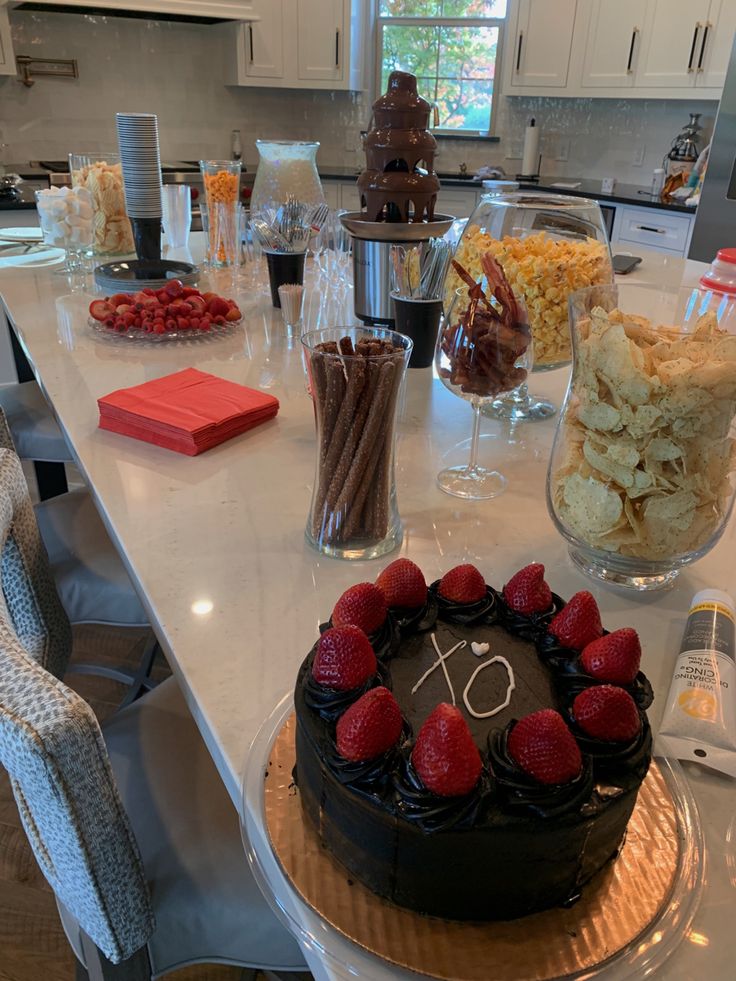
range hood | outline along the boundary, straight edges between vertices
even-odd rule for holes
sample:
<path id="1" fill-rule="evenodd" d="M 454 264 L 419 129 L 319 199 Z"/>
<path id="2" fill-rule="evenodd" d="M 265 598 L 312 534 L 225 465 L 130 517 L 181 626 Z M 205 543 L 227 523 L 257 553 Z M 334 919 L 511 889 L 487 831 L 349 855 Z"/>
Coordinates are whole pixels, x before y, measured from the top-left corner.
<path id="1" fill-rule="evenodd" d="M 176 0 L 44 0 L 38 3 L 15 3 L 10 6 L 23 10 L 40 10 L 82 14 L 95 14 L 109 16 L 145 17 L 149 19 L 166 19 L 202 21 L 211 23 L 225 21 L 256 21 L 260 19 L 254 12 L 253 4 L 246 0 Z"/>

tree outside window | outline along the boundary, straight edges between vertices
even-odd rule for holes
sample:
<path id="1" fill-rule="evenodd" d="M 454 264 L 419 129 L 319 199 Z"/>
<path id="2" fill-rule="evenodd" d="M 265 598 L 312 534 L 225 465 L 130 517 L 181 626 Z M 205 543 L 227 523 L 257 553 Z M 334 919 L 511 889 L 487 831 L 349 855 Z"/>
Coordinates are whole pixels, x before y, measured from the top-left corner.
<path id="1" fill-rule="evenodd" d="M 436 104 L 439 112 L 439 129 L 469 134 L 489 134 L 493 128 L 494 85 L 508 0 L 379 0 L 379 38 L 381 91 L 385 91 L 389 74 L 394 70 L 410 71 L 417 76 L 420 94 Z"/>

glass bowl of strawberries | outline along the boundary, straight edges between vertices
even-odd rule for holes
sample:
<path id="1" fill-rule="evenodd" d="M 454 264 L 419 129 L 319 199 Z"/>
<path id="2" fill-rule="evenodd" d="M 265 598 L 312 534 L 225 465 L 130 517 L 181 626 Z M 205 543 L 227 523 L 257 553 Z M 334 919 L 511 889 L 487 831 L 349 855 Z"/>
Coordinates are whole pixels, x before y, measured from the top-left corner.
<path id="1" fill-rule="evenodd" d="M 117 293 L 105 298 L 92 301 L 89 308 L 90 325 L 99 334 L 136 341 L 173 341 L 220 336 L 230 332 L 242 319 L 242 314 L 236 302 L 211 292 L 203 293 L 191 286 L 185 286 L 177 279 L 158 289 L 147 287 L 133 293 Z"/>

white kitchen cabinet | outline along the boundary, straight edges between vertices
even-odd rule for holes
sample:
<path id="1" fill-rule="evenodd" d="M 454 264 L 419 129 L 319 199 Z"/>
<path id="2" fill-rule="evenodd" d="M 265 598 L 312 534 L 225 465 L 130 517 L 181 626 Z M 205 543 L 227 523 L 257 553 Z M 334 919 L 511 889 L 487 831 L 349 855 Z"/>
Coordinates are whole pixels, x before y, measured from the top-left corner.
<path id="1" fill-rule="evenodd" d="M 723 87 L 736 31 L 736 0 L 711 0 L 708 18 L 703 33 L 703 40 L 698 56 L 696 71 L 696 88 L 714 88 L 720 91 Z"/>
<path id="2" fill-rule="evenodd" d="M 590 0 L 590 20 L 587 33 L 581 85 L 585 88 L 630 88 L 634 86 L 636 66 L 639 55 L 645 5 L 641 0 Z"/>
<path id="3" fill-rule="evenodd" d="M 344 20 L 346 4 L 341 0 L 297 0 L 297 50 L 298 76 L 301 81 L 324 80 L 339 81 L 343 78 L 345 29 Z"/>
<path id="4" fill-rule="evenodd" d="M 265 84 L 270 84 L 266 80 L 284 78 L 284 21 L 283 14 L 284 0 L 254 0 L 254 8 L 259 18 L 256 22 L 246 24 L 241 27 L 239 40 L 243 46 L 241 53 L 245 74 L 255 85 L 259 79 Z"/>
<path id="5" fill-rule="evenodd" d="M 520 0 L 510 9 L 509 28 L 504 41 L 503 62 L 503 93 L 508 96 L 535 96 L 618 98 L 650 98 L 719 100 L 736 30 L 736 0 L 555 0 Z"/>
<path id="6" fill-rule="evenodd" d="M 155 19 L 155 14 L 231 19 L 235 21 L 247 21 L 255 16 L 254 8 L 256 4 L 250 0 L 97 0 L 92 4 L 87 0 L 44 0 L 49 5 L 69 7 L 92 7 L 102 10 L 106 9 L 129 10 L 154 15 L 149 19 Z"/>
<path id="7" fill-rule="evenodd" d="M 511 59 L 511 89 L 538 88 L 564 88 L 567 84 L 577 0 L 519 0 L 515 24 L 506 47 L 506 57 Z"/>
<path id="8" fill-rule="evenodd" d="M 694 87 L 697 63 L 710 7 L 710 0 L 649 0 L 646 6 L 646 15 L 643 29 L 642 44 L 636 72 L 636 86 L 644 88 L 675 88 Z"/>
<path id="9" fill-rule="evenodd" d="M 449 188 L 442 187 L 438 195 L 435 211 L 441 214 L 451 215 L 456 218 L 469 218 L 476 206 L 478 199 L 477 191 L 471 189 Z"/>
<path id="10" fill-rule="evenodd" d="M 9 22 L 7 6 L 3 5 L 0 8 L 0 75 L 16 75 L 16 68 Z"/>
<path id="11" fill-rule="evenodd" d="M 612 244 L 623 247 L 640 246 L 684 256 L 689 241 L 692 219 L 690 215 L 669 212 L 652 208 L 640 208 L 617 205 L 616 210 L 616 217 L 612 239 Z"/>
<path id="12" fill-rule="evenodd" d="M 251 24 L 225 25 L 226 42 L 234 51 L 234 57 L 225 57 L 225 85 L 338 90 L 362 90 L 368 85 L 365 75 L 370 50 L 371 0 L 253 0 L 254 11 L 260 20 Z"/>
<path id="13" fill-rule="evenodd" d="M 340 208 L 340 187 L 339 183 L 333 180 L 325 179 L 321 179 L 322 187 L 326 203 L 331 210 L 336 210 Z"/>
<path id="14" fill-rule="evenodd" d="M 349 182 L 342 182 L 340 186 L 340 207 L 347 211 L 353 212 L 361 210 L 361 203 L 359 190 L 357 186 L 357 178 Z"/>

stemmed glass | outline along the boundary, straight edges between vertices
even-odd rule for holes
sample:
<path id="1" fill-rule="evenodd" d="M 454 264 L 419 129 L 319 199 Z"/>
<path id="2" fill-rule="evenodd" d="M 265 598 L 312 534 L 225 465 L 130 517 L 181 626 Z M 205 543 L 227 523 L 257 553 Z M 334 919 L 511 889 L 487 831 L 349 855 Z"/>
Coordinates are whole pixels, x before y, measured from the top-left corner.
<path id="1" fill-rule="evenodd" d="M 454 394 L 470 402 L 473 410 L 473 425 L 470 446 L 470 458 L 466 465 L 445 468 L 437 476 L 438 485 L 446 494 L 470 500 L 481 500 L 496 497 L 505 490 L 507 480 L 498 470 L 490 470 L 477 463 L 481 415 L 481 407 L 524 382 L 531 363 L 531 336 L 524 303 L 517 297 L 508 296 L 514 303 L 502 304 L 488 299 L 478 286 L 456 290 L 438 335 L 435 353 L 435 366 L 442 383 Z"/>
<path id="2" fill-rule="evenodd" d="M 555 414 L 556 408 L 553 403 L 541 397 L 530 395 L 526 380 L 511 391 L 503 393 L 483 406 L 482 413 L 485 417 L 515 423 L 527 421 L 535 421 L 548 418 Z M 528 374 L 534 370 L 532 344 L 530 344 L 526 357 L 525 367 Z"/>

